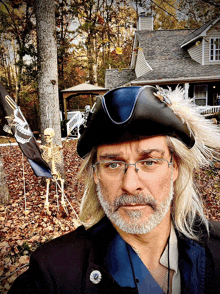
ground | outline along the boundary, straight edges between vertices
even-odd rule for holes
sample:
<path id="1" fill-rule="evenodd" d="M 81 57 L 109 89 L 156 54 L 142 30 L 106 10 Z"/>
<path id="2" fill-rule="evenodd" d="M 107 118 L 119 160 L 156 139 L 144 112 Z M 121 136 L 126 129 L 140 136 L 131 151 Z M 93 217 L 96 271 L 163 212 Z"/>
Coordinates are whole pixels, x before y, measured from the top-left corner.
<path id="1" fill-rule="evenodd" d="M 66 207 L 68 215 L 61 206 L 57 207 L 57 201 L 54 197 L 56 190 L 55 184 L 51 186 L 50 203 L 50 210 L 51 214 L 47 214 L 44 208 L 45 192 L 46 187 L 41 178 L 36 178 L 26 159 L 22 157 L 20 149 L 16 146 L 0 147 L 0 152 L 3 158 L 8 187 L 11 197 L 10 203 L 6 206 L 0 206 L 0 293 L 6 294 L 16 277 L 28 268 L 28 264 L 30 253 L 43 243 L 63 234 L 67 233 L 75 229 L 77 225 L 76 216 L 79 212 L 79 205 L 81 197 L 83 193 L 83 184 L 78 184 L 77 175 L 82 160 L 76 155 L 76 141 L 65 142 L 63 150 L 66 174 L 65 191 L 67 205 Z M 195 182 L 204 201 L 205 211 L 208 218 L 214 220 L 220 220 L 219 199 L 220 201 L 220 163 L 213 163 L 213 167 L 205 169 L 195 174 Z M 8 143 L 8 138 L 0 138 L 0 143 Z M 9 141 L 13 142 L 12 137 Z"/>
<path id="2" fill-rule="evenodd" d="M 6 206 L 0 206 L 0 293 L 6 293 L 17 276 L 27 269 L 30 253 L 43 243 L 75 229 L 77 225 L 76 216 L 79 212 L 79 204 L 81 196 L 83 192 L 83 186 L 78 183 L 77 176 L 81 160 L 76 153 L 76 141 L 65 142 L 63 152 L 65 160 L 66 179 L 65 184 L 66 206 L 67 214 L 61 205 L 57 207 L 56 188 L 54 184 L 51 185 L 49 201 L 50 203 L 50 215 L 45 211 L 44 206 L 46 191 L 46 187 L 42 179 L 35 176 L 26 158 L 23 158 L 19 147 L 15 146 L 0 147 L 0 151 L 3 158 L 5 172 L 7 176 L 7 182 L 11 198 L 10 203 Z M 24 181 L 25 183 L 25 195 L 24 192 Z M 59 205 L 60 203 L 60 193 L 59 195 Z M 23 175 L 23 167 L 24 169 L 24 178 Z"/>

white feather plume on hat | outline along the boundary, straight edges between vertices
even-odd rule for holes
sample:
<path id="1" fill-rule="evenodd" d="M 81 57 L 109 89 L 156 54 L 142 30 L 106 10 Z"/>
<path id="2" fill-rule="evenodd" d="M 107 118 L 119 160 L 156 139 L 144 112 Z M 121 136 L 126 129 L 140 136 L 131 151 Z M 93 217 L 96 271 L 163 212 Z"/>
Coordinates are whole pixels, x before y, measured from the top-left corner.
<path id="1" fill-rule="evenodd" d="M 172 91 L 170 88 L 164 89 L 157 87 L 159 94 L 165 98 L 164 101 L 170 101 L 170 103 L 166 103 L 182 121 L 186 123 L 190 131 L 194 135 L 195 143 L 191 150 L 192 154 L 196 155 L 197 159 L 201 165 L 208 164 L 214 159 L 218 158 L 220 155 L 220 127 L 212 122 L 212 120 L 206 118 L 199 113 L 199 107 L 196 105 L 194 105 L 192 99 L 184 99 L 184 91 L 181 87 L 177 86 L 175 90 Z"/>

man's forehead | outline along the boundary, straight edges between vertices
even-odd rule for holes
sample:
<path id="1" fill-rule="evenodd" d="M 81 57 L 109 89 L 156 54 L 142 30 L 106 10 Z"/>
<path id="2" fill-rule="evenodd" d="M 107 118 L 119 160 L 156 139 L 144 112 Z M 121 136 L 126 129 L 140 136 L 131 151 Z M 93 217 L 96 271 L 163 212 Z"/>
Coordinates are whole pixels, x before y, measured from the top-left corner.
<path id="1" fill-rule="evenodd" d="M 102 145 L 97 148 L 97 154 L 98 158 L 106 156 L 114 158 L 115 157 L 122 156 L 129 153 L 133 154 L 135 153 L 139 155 L 146 155 L 154 153 L 156 153 L 162 156 L 166 153 L 169 152 L 168 146 L 167 144 L 164 136 L 158 136 L 156 137 L 152 137 L 143 139 L 136 141 L 132 141 L 114 144 Z"/>

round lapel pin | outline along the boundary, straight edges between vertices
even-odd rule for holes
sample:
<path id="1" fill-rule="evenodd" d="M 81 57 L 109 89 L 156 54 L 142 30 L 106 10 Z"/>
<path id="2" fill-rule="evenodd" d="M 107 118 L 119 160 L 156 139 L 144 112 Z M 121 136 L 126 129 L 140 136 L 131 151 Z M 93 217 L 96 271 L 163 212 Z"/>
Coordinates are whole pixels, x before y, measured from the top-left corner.
<path id="1" fill-rule="evenodd" d="M 90 275 L 90 280 L 93 284 L 97 284 L 101 281 L 102 277 L 101 273 L 99 273 L 101 272 L 97 270 L 93 270 Z"/>

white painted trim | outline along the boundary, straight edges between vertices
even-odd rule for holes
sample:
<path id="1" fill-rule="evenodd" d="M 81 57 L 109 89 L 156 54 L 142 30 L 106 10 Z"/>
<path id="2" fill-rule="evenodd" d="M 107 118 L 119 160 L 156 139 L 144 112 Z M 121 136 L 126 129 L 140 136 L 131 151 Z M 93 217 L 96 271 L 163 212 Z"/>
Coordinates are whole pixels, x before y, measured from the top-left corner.
<path id="1" fill-rule="evenodd" d="M 153 27 L 154 21 L 154 17 L 152 15 L 152 27 L 151 25 L 152 29 L 153 32 L 154 29 L 154 25 Z"/>
<path id="2" fill-rule="evenodd" d="M 137 49 L 138 45 L 137 35 L 135 33 L 134 40 L 132 51 L 132 55 L 131 60 L 130 69 L 135 69 L 136 62 L 137 56 L 137 51 L 134 50 Z"/>
<path id="3" fill-rule="evenodd" d="M 197 40 L 201 38 L 202 34 L 201 34 L 197 36 L 192 39 L 191 39 L 187 42 L 182 45 L 181 44 L 181 48 L 185 47 L 187 45 L 192 43 Z"/>
<path id="4" fill-rule="evenodd" d="M 146 61 L 148 68 L 149 66 L 150 70 L 153 70 L 149 63 L 148 63 L 146 59 L 144 60 Z"/>
<path id="5" fill-rule="evenodd" d="M 220 17 L 218 17 L 215 21 L 208 26 L 203 32 L 206 34 L 209 29 L 211 29 L 211 27 L 217 23 L 220 19 Z"/>
<path id="6" fill-rule="evenodd" d="M 205 40 L 203 37 L 202 42 L 202 65 L 204 65 L 205 61 Z"/>
<path id="7" fill-rule="evenodd" d="M 185 96 L 185 100 L 188 100 L 189 98 L 189 83 L 185 83 L 184 86 Z"/>
<path id="8" fill-rule="evenodd" d="M 196 105 L 195 101 L 198 99 L 205 99 L 205 104 L 206 102 L 205 106 L 209 105 L 208 104 L 208 84 L 206 83 L 202 84 L 195 84 L 194 86 L 193 93 L 194 91 L 193 100 L 195 105 Z M 195 95 L 195 90 L 196 86 L 205 86 L 206 88 L 206 97 L 203 98 L 203 97 L 196 98 Z"/>
<path id="9" fill-rule="evenodd" d="M 159 84 L 163 83 L 178 82 L 186 82 L 195 81 L 199 81 L 206 80 L 204 81 L 215 80 L 220 81 L 220 76 L 210 76 L 206 77 L 196 77 L 182 78 L 184 77 L 169 79 L 157 79 L 153 80 L 137 81 L 133 81 L 132 80 L 131 85 L 140 85 L 145 84 L 143 85 L 150 84 Z"/>
<path id="10" fill-rule="evenodd" d="M 214 25 L 215 25 L 215 23 L 219 21 L 220 17 L 218 17 L 215 21 L 208 26 L 201 34 L 197 36 L 185 43 L 181 45 L 181 49 L 182 48 L 191 43 L 194 41 L 195 41 L 200 38 L 204 36 L 206 36 L 207 31 Z"/>
<path id="11" fill-rule="evenodd" d="M 216 39 L 216 38 L 220 39 L 220 36 L 211 36 L 209 39 L 209 62 L 219 62 L 220 60 L 216 60 L 216 59 L 211 60 L 211 39 Z M 215 47 L 215 43 L 214 46 L 213 51 L 214 55 L 213 55 L 215 58 L 215 52 L 216 48 Z"/>

